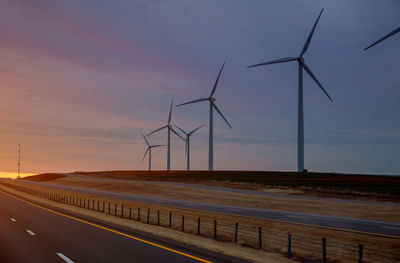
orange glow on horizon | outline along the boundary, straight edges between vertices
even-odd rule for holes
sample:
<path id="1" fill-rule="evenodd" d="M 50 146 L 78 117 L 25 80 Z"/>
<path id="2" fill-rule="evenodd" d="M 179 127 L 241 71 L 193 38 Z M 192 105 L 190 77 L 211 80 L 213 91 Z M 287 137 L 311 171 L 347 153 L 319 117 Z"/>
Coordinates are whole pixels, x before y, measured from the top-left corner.
<path id="1" fill-rule="evenodd" d="M 18 173 L 16 172 L 0 172 L 0 178 L 12 178 L 14 179 L 18 177 Z M 36 175 L 36 173 L 20 173 L 20 177 L 22 177 L 20 178 L 30 176 L 32 175 Z"/>

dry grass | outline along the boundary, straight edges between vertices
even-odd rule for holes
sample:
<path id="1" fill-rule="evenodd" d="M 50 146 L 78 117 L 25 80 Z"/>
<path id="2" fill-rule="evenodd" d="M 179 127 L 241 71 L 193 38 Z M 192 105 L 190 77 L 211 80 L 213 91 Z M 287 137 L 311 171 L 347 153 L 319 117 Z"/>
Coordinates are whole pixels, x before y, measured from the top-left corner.
<path id="1" fill-rule="evenodd" d="M 327 192 L 341 194 L 359 196 L 368 196 L 393 199 L 398 201 L 400 197 L 399 189 L 400 185 L 400 176 L 383 176 L 360 174 L 319 173 L 315 172 L 302 173 L 294 172 L 260 171 L 161 171 L 134 171 L 112 171 L 90 172 L 77 172 L 77 174 L 81 174 L 99 177 L 117 178 L 124 178 L 140 180 L 171 181 L 196 182 L 216 181 L 221 182 L 225 181 L 246 184 L 268 186 L 282 186 L 294 188 L 303 188 L 315 190 L 317 192 L 323 191 L 323 194 Z"/>
<path id="2" fill-rule="evenodd" d="M 187 209 L 179 209 L 166 206 L 152 205 L 136 202 L 130 202 L 114 199 L 108 199 L 87 195 L 80 195 L 63 191 L 58 191 L 45 187 L 30 186 L 30 191 L 45 191 L 59 194 L 63 196 L 73 196 L 77 198 L 95 200 L 95 209 L 97 209 L 97 202 L 100 201 L 100 210 L 102 210 L 102 202 L 105 201 L 105 214 L 49 201 L 54 206 L 60 206 L 64 209 L 77 209 L 83 213 L 90 213 L 90 216 L 101 216 L 102 220 L 112 221 L 117 220 L 138 229 L 145 231 L 149 227 L 158 235 L 166 235 L 170 238 L 184 242 L 197 242 L 192 244 L 207 248 L 217 243 L 224 247 L 216 246 L 216 251 L 227 254 L 237 253 L 243 258 L 248 252 L 251 256 L 253 250 L 257 254 L 261 251 L 248 248 L 258 246 L 258 227 L 262 227 L 263 251 L 286 254 L 287 250 L 287 233 L 292 232 L 292 255 L 299 260 L 319 260 L 321 256 L 321 237 L 327 237 L 327 257 L 330 261 L 339 262 L 355 262 L 357 258 L 357 244 L 364 244 L 364 262 L 396 262 L 400 261 L 397 253 L 400 249 L 400 240 L 331 230 L 259 219 L 215 213 L 204 212 Z M 172 230 L 137 223 L 136 221 L 119 218 L 121 214 L 121 205 L 124 205 L 124 217 L 129 217 L 129 208 L 133 208 L 133 218 L 137 220 L 137 208 L 141 207 L 141 223 L 147 222 L 147 212 L 150 208 L 150 224 L 158 225 L 157 211 L 160 211 L 160 226 L 168 227 L 170 211 L 172 215 Z M 217 237 L 220 242 L 215 242 L 210 239 L 204 239 L 194 235 L 189 236 L 180 232 L 183 214 L 185 218 L 185 233 L 197 234 L 197 219 L 201 217 L 201 236 L 211 238 L 213 237 L 213 222 L 217 220 Z M 239 224 L 238 246 L 227 242 L 233 242 L 235 222 Z M 111 203 L 111 214 L 114 214 L 115 203 L 117 205 L 117 217 L 108 215 L 108 202 Z M 23 187 L 24 185 L 14 181 L 12 187 Z M 243 249 L 249 249 L 247 253 Z M 256 258 L 251 260 L 256 262 Z"/>
<path id="3" fill-rule="evenodd" d="M 249 195 L 194 188 L 189 186 L 180 186 L 163 184 L 156 182 L 126 181 L 112 180 L 100 180 L 96 178 L 90 177 L 84 179 L 77 177 L 65 177 L 51 181 L 56 184 L 98 189 L 117 192 L 134 193 L 140 195 L 151 196 L 197 202 L 213 203 L 226 205 L 270 209 L 275 209 L 293 212 L 310 213 L 315 213 L 325 215 L 347 217 L 395 222 L 400 222 L 400 206 L 395 207 L 390 206 L 350 203 L 341 203 L 328 201 L 295 199 L 261 196 Z"/>

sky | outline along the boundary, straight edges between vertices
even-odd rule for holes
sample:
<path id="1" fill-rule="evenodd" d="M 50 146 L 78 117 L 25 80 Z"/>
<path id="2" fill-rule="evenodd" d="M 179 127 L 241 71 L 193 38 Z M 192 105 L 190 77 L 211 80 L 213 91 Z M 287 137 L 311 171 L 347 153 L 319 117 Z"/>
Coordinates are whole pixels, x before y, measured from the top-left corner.
<path id="1" fill-rule="evenodd" d="M 270 170 L 297 171 L 297 66 L 295 62 L 249 69 L 245 66 L 285 57 L 298 55 L 321 9 L 325 8 L 304 59 L 333 99 L 332 104 L 308 75 L 304 75 L 305 166 L 309 171 L 400 175 L 400 34 L 394 36 L 367 51 L 362 49 L 400 25 L 400 2 L 396 0 L 371 1 L 361 0 L 303 0 L 254 0 L 250 1 L 228 0 L 115 1 L 99 0 L 78 1 L 38 0 L 0 0 L 0 153 L 0 174 L 17 172 L 18 143 L 21 142 L 21 172 L 28 173 L 63 172 L 101 170 L 147 169 L 147 160 L 141 162 L 146 147 L 140 133 L 147 133 L 166 124 L 172 98 L 179 103 L 209 95 L 222 63 L 226 62 L 215 96 L 217 105 L 234 128 L 229 128 L 219 116 L 214 116 L 214 169 L 219 170 Z M 208 104 L 203 102 L 173 109 L 172 122 L 189 131 L 203 123 L 207 124 L 191 137 L 191 169 L 204 170 L 208 168 Z M 172 135 L 172 169 L 185 169 L 185 143 Z M 152 153 L 152 169 L 166 169 L 166 148 L 155 148 Z M 152 144 L 166 144 L 166 131 L 149 137 Z"/>

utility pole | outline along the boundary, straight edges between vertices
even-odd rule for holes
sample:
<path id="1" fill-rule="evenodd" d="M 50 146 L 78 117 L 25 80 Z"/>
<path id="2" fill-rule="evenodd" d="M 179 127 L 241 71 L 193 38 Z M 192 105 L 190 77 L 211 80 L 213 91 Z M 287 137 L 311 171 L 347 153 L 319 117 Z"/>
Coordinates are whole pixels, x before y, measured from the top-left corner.
<path id="1" fill-rule="evenodd" d="M 20 142 L 18 145 L 18 178 L 17 176 L 18 180 L 20 177 Z"/>

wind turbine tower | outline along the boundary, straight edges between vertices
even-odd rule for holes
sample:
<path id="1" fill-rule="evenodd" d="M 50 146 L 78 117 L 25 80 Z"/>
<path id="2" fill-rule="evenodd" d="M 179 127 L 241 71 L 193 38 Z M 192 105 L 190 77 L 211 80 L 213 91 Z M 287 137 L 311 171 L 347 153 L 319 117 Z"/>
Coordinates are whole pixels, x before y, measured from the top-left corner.
<path id="1" fill-rule="evenodd" d="M 216 90 L 221 74 L 225 64 L 225 62 L 224 62 L 220 70 L 211 92 L 210 96 L 206 98 L 202 98 L 191 101 L 177 105 L 176 107 L 182 106 L 184 105 L 205 101 L 209 101 L 209 171 L 213 171 L 213 110 L 215 109 L 224 120 L 230 128 L 232 128 L 231 126 L 217 106 L 215 102 L 215 97 L 213 96 Z"/>
<path id="2" fill-rule="evenodd" d="M 191 170 L 190 169 L 190 139 L 191 135 L 202 127 L 204 126 L 204 124 L 202 125 L 190 132 L 187 132 L 178 126 L 174 124 L 179 130 L 186 135 L 186 142 L 185 151 L 187 159 L 187 171 Z"/>
<path id="3" fill-rule="evenodd" d="M 171 131 L 175 134 L 180 138 L 185 141 L 185 139 L 175 131 L 172 127 L 171 123 L 171 119 L 173 103 L 173 98 L 172 100 L 169 113 L 169 115 L 167 125 L 161 127 L 151 132 L 144 137 L 146 137 L 157 132 L 162 130 L 166 128 L 168 130 L 168 134 L 167 153 L 167 170 L 170 171 L 170 137 Z"/>
<path id="4" fill-rule="evenodd" d="M 309 46 L 316 27 L 324 9 L 322 9 L 302 49 L 298 57 L 288 57 L 275 60 L 271 61 L 250 66 L 248 68 L 280 63 L 294 61 L 298 61 L 298 142 L 297 140 L 298 148 L 298 172 L 304 172 L 304 140 L 303 107 L 303 68 L 306 72 L 316 83 L 329 99 L 331 102 L 332 99 L 315 76 L 307 65 L 303 56 L 307 51 Z"/>
<path id="5" fill-rule="evenodd" d="M 148 141 L 145 136 L 144 136 L 142 132 L 141 134 L 146 143 L 147 147 L 146 151 L 143 157 L 142 162 L 142 164 L 148 152 L 149 156 L 148 159 L 149 161 L 149 165 L 148 163 L 149 168 L 148 168 L 150 172 L 151 170 L 151 154 L 152 148 L 164 146 L 166 145 L 150 145 Z"/>

